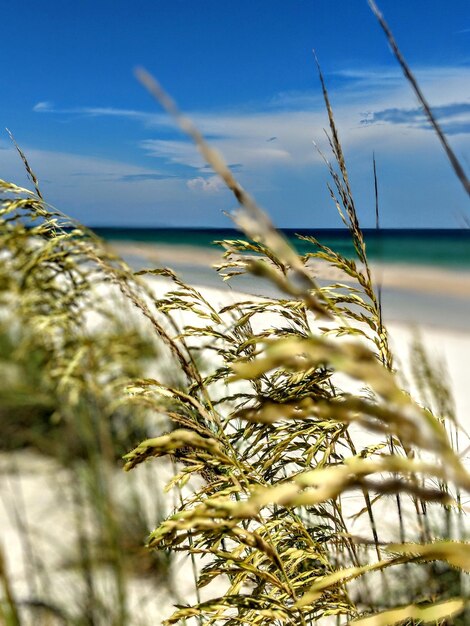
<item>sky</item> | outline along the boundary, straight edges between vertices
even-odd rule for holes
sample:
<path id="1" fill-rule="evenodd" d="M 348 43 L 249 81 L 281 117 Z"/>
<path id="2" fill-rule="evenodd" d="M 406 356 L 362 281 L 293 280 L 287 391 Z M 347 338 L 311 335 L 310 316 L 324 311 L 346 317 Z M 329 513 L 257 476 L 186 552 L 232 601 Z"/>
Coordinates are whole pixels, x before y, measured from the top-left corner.
<path id="1" fill-rule="evenodd" d="M 372 154 L 377 160 L 381 225 L 390 228 L 460 227 L 470 218 L 469 200 L 444 155 L 365 0 L 79 0 L 19 0 L 3 4 L 0 52 L 0 178 L 26 185 L 23 167 L 4 128 L 10 129 L 39 178 L 44 197 L 55 207 L 88 225 L 208 227 L 231 227 L 227 213 L 236 208 L 235 200 L 198 154 L 197 150 L 135 78 L 134 67 L 143 66 L 154 75 L 226 159 L 238 179 L 280 227 L 328 228 L 342 225 L 328 193 L 329 174 L 315 144 L 330 157 L 324 131 L 328 123 L 312 52 L 316 51 L 327 84 L 347 162 L 359 216 L 364 227 L 375 225 Z M 463 166 L 470 173 L 470 2 L 464 0 L 377 0 L 380 7 Z"/>

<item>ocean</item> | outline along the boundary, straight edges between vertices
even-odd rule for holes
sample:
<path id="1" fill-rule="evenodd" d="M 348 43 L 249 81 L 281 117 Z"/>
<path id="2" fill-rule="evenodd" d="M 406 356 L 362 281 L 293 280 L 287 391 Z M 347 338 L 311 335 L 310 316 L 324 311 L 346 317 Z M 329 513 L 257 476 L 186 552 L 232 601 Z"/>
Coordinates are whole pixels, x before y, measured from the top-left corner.
<path id="1" fill-rule="evenodd" d="M 368 257 L 372 261 L 378 262 L 433 266 L 452 269 L 470 270 L 470 229 L 461 229 L 363 229 Z M 193 246 L 200 248 L 216 248 L 214 241 L 226 239 L 236 239 L 243 238 L 242 234 L 235 229 L 185 228 L 140 228 L 96 227 L 94 231 L 106 240 L 124 242 L 140 242 L 170 245 Z M 314 250 L 314 246 L 297 238 L 296 233 L 317 238 L 320 242 L 349 258 L 356 258 L 351 238 L 347 229 L 282 229 L 284 234 L 301 255 Z"/>

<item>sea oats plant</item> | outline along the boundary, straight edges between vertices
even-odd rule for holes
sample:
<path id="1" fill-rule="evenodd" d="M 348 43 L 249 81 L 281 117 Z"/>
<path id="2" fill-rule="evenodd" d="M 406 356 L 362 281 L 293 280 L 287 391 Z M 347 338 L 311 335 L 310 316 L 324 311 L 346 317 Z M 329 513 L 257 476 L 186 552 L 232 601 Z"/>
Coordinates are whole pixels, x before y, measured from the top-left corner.
<path id="1" fill-rule="evenodd" d="M 212 351 L 211 367 L 183 393 L 151 378 L 134 382 L 128 392 L 168 413 L 177 429 L 142 443 L 125 457 L 128 471 L 149 458 L 168 455 L 180 463 L 169 487 L 181 488 L 198 475 L 203 478 L 170 517 L 150 535 L 149 546 L 186 552 L 201 559 L 202 568 L 196 582 L 198 590 L 221 576 L 226 583 L 223 594 L 178 609 L 164 624 L 182 623 L 192 619 L 209 624 L 319 624 L 328 622 L 367 624 L 463 623 L 468 598 L 462 573 L 469 570 L 470 547 L 462 534 L 460 490 L 469 491 L 470 477 L 447 430 L 445 416 L 432 412 L 444 407 L 418 404 L 398 383 L 378 297 L 372 279 L 343 154 L 328 95 L 320 72 L 330 127 L 329 139 L 335 165 L 325 159 L 333 181 L 330 193 L 353 239 L 358 261 L 348 259 L 311 238 L 312 252 L 300 258 L 228 170 L 222 159 L 148 73 L 139 70 L 140 79 L 195 141 L 202 155 L 233 192 L 241 207 L 232 218 L 249 239 L 225 241 L 225 262 L 218 268 L 227 278 L 245 271 L 275 284 L 283 294 L 276 298 L 249 299 L 216 310 L 196 289 L 188 287 L 166 269 L 162 273 L 173 278 L 176 289 L 154 303 L 164 313 L 187 311 L 188 321 L 173 338 L 177 344 L 184 339 L 188 361 L 198 352 Z M 342 271 L 348 281 L 320 288 L 307 263 L 312 255 Z M 438 563 L 457 572 L 448 588 L 437 583 Z M 366 517 L 370 531 L 357 536 L 350 518 Z M 391 539 L 383 513 L 398 530 Z M 265 313 L 270 312 L 270 324 L 262 323 Z M 355 508 L 347 494 L 356 493 Z M 429 370 L 423 377 L 433 386 Z M 436 516 L 448 521 L 436 526 Z M 374 435 L 365 438 L 362 429 Z"/>

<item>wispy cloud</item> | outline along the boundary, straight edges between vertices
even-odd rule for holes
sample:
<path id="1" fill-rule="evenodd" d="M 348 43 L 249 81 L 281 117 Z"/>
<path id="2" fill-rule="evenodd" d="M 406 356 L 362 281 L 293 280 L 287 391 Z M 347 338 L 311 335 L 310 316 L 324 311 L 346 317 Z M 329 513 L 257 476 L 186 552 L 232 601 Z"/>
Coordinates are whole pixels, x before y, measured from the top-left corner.
<path id="1" fill-rule="evenodd" d="M 167 115 L 159 113 L 154 113 L 130 109 L 126 109 L 113 107 L 63 107 L 65 108 L 57 107 L 51 102 L 47 101 L 40 101 L 33 106 L 33 111 L 38 113 L 64 115 L 74 115 L 90 117 L 109 117 L 133 119 L 141 122 L 148 126 L 169 126 L 171 123 Z"/>
<path id="2" fill-rule="evenodd" d="M 367 125 L 382 123 L 399 124 L 421 129 L 426 129 L 433 130 L 428 122 L 426 116 L 420 107 L 406 109 L 402 108 L 390 108 L 373 112 L 360 121 L 362 124 Z M 466 134 L 470 132 L 470 102 L 460 102 L 439 106 L 433 107 L 433 112 L 445 132 L 449 135 L 462 134 Z"/>
<path id="3" fill-rule="evenodd" d="M 278 148 L 266 146 L 266 140 L 244 133 L 229 132 L 225 137 L 210 141 L 212 145 L 218 149 L 227 160 L 237 162 L 237 170 L 242 166 L 262 165 L 266 167 L 278 164 L 289 164 L 292 160 L 290 151 L 286 145 Z M 185 140 L 171 140 L 150 139 L 142 141 L 141 146 L 149 156 L 161 159 L 166 163 L 184 165 L 198 169 L 205 167 L 205 162 L 194 146 Z M 291 135 L 288 143 L 292 146 L 294 139 L 291 128 Z M 249 127 L 249 119 L 245 119 Z"/>
<path id="4" fill-rule="evenodd" d="M 116 182 L 129 182 L 133 183 L 147 181 L 156 181 L 165 180 L 173 178 L 177 178 L 177 176 L 170 174 L 144 173 L 140 173 L 136 174 L 127 174 L 116 178 Z"/>
<path id="5" fill-rule="evenodd" d="M 119 164 L 114 164 L 116 171 L 104 171 L 100 168 L 95 168 L 88 171 L 69 172 L 68 175 L 72 178 L 85 178 L 109 182 L 122 182 L 131 183 L 149 181 L 155 181 L 166 180 L 172 178 L 180 178 L 174 174 L 151 171 L 123 174 Z"/>
<path id="6" fill-rule="evenodd" d="M 246 165 L 264 160 L 268 163 L 294 161 L 312 161 L 310 140 L 319 136 L 326 121 L 321 91 L 312 89 L 306 92 L 285 92 L 274 95 L 268 102 L 252 103 L 238 110 L 219 110 L 210 114 L 193 111 L 186 112 L 216 146 L 223 150 L 226 158 Z M 399 68 L 363 67 L 339 69 L 327 75 L 333 84 L 330 95 L 338 118 L 347 130 L 360 126 L 365 118 L 369 124 L 387 121 L 393 124 L 391 111 L 410 111 L 409 118 L 416 112 L 414 97 Z M 465 66 L 415 67 L 415 73 L 428 99 L 436 110 L 449 108 L 461 102 L 462 94 L 470 92 L 470 66 Z M 40 101 L 33 107 L 34 111 L 41 114 L 74 115 L 88 117 L 110 117 L 134 120 L 147 128 L 167 130 L 175 126 L 172 119 L 164 113 L 114 107 L 92 106 L 59 107 L 48 101 Z M 165 158 L 169 162 L 201 167 L 201 160 L 185 148 L 182 141 L 168 141 L 158 138 L 149 138 L 139 143 L 149 156 Z M 420 119 L 414 119 L 414 127 L 419 128 Z M 450 132 L 458 132 L 453 124 Z M 274 138 L 273 145 L 265 146 Z"/>
<path id="7" fill-rule="evenodd" d="M 33 111 L 36 112 L 53 112 L 54 110 L 53 105 L 51 102 L 47 101 L 40 101 L 33 106 Z"/>
<path id="8" fill-rule="evenodd" d="M 238 111 L 219 111 L 209 115 L 198 112 L 189 113 L 204 133 L 214 138 L 214 146 L 221 150 L 227 159 L 237 161 L 250 168 L 266 169 L 280 164 L 284 167 L 307 166 L 319 161 L 311 143 L 312 139 L 322 140 L 324 127 L 328 125 L 321 94 L 318 90 L 304 93 L 294 92 L 279 94 L 268 103 Z M 401 124 L 411 143 L 423 141 L 417 132 L 426 127 L 426 122 L 400 69 L 376 67 L 372 68 L 352 68 L 335 71 L 329 78 L 335 78 L 330 94 L 342 139 L 347 147 L 375 142 L 379 145 L 399 146 L 392 129 L 387 123 L 379 128 L 378 121 L 392 123 L 392 119 L 385 120 L 384 111 L 410 111 L 408 123 Z M 462 95 L 470 93 L 470 66 L 419 67 L 414 71 L 435 112 L 449 134 L 458 135 L 468 133 L 468 101 L 462 101 Z M 201 162 L 196 153 L 179 141 L 164 142 L 158 139 L 150 139 L 141 143 L 148 155 L 194 166 Z M 366 118 L 372 128 L 365 129 L 362 121 Z"/>
<path id="9" fill-rule="evenodd" d="M 185 224 L 212 224 L 216 210 L 231 208 L 231 203 L 222 196 L 223 183 L 216 178 L 191 142 L 167 131 L 175 125 L 167 114 L 112 107 L 82 107 L 60 108 L 44 100 L 34 107 L 37 114 L 76 116 L 78 124 L 83 116 L 135 120 L 135 127 L 128 125 L 125 132 L 136 133 L 127 139 L 126 150 L 131 142 L 138 151 L 133 157 L 135 162 L 142 163 L 142 154 L 147 157 L 148 168 L 127 164 L 127 156 L 118 164 L 103 160 L 65 158 L 40 155 L 38 160 L 49 180 L 60 180 L 63 193 L 57 204 L 67 208 L 65 187 L 79 188 L 86 209 L 97 224 L 92 205 L 108 207 L 113 222 L 124 222 L 128 206 L 141 206 L 139 224 L 143 221 L 142 215 L 155 215 L 158 222 Z M 388 200 L 400 209 L 404 225 L 413 223 L 413 212 L 426 195 L 431 203 L 450 206 L 443 188 L 441 173 L 444 159 L 433 133 L 423 131 L 428 125 L 399 69 L 352 68 L 330 75 L 330 94 L 340 135 L 351 170 L 367 204 L 371 189 L 370 168 L 371 153 L 375 150 L 385 170 L 382 175 L 384 203 Z M 323 211 L 324 201 L 318 189 L 324 190 L 327 176 L 323 162 L 312 145 L 312 139 L 329 151 L 323 130 L 328 124 L 320 89 L 316 91 L 280 93 L 267 102 L 247 104 L 237 110 L 221 109 L 205 113 L 196 110 L 186 112 L 238 173 L 241 183 L 253 192 L 261 203 L 278 215 L 284 224 L 292 219 L 292 210 L 309 220 L 313 210 Z M 459 152 L 469 150 L 470 118 L 470 102 L 464 99 L 470 91 L 470 67 L 418 68 L 416 73 L 422 88 L 438 118 Z M 404 202 L 406 181 L 403 174 L 404 160 L 408 164 L 410 204 Z M 421 177 L 424 187 L 418 188 L 416 181 Z M 429 176 L 429 171 L 440 172 L 434 177 Z"/>

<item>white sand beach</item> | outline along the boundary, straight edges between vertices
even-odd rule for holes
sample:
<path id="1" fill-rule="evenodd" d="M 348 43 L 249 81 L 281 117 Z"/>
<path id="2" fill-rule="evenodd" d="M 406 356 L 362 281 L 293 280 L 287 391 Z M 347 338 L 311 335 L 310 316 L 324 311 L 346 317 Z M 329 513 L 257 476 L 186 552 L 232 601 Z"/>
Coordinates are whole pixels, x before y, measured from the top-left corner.
<path id="1" fill-rule="evenodd" d="M 32 541 L 46 568 L 55 593 L 54 602 L 72 603 L 77 600 L 69 595 L 81 588 L 76 576 L 64 566 L 76 540 L 73 529 L 73 506 L 71 500 L 64 497 L 64 486 L 70 478 L 54 461 L 27 451 L 0 454 L 0 511 L 1 545 L 16 596 L 22 598 L 28 589 L 27 572 L 28 551 L 18 527 L 18 509 L 30 526 Z M 470 405 L 468 359 L 470 352 L 470 333 L 446 327 L 446 316 L 439 317 L 440 324 L 420 327 L 419 332 L 432 360 L 444 360 L 448 371 L 448 379 L 455 401 L 458 419 L 466 431 L 470 431 Z M 470 292 L 470 277 L 447 273 L 421 269 L 390 268 L 380 268 L 382 285 L 403 287 L 444 297 L 455 292 L 461 294 L 459 284 L 468 296 Z M 131 591 L 131 606 L 136 617 L 135 625 L 157 624 L 171 612 L 172 600 L 163 587 L 157 588 L 149 581 L 132 579 L 127 582 Z M 389 328 L 394 351 L 406 373 L 408 368 L 410 347 L 417 327 L 393 321 L 393 316 Z M 126 481 L 138 479 L 145 472 L 149 473 L 141 488 L 147 491 L 147 497 L 153 498 L 148 479 L 152 477 L 161 484 L 164 477 L 161 463 L 151 463 L 131 474 L 117 471 L 115 478 L 116 494 L 126 494 Z M 195 597 L 189 560 L 180 559 L 173 571 L 174 580 L 180 599 L 190 603 Z M 167 261 L 177 258 L 193 265 L 217 262 L 214 255 L 197 257 L 191 248 L 185 251 L 159 248 L 152 260 Z M 221 306 L 247 298 L 245 294 L 231 290 L 201 286 L 200 291 L 215 306 Z M 161 296 L 171 286 L 168 280 L 152 279 L 152 288 Z M 187 323 L 187 313 L 176 314 L 176 322 Z M 275 324 L 277 319 L 266 315 L 262 324 Z M 106 573 L 103 569 L 101 583 L 106 594 Z M 127 247 L 127 253 L 143 253 L 139 245 L 137 250 Z M 203 597 L 208 597 L 212 593 L 210 589 L 203 591 Z M 356 531 L 360 533 L 364 530 L 359 524 Z M 168 495 L 169 511 L 172 500 Z M 349 503 L 354 506 L 354 498 Z"/>

